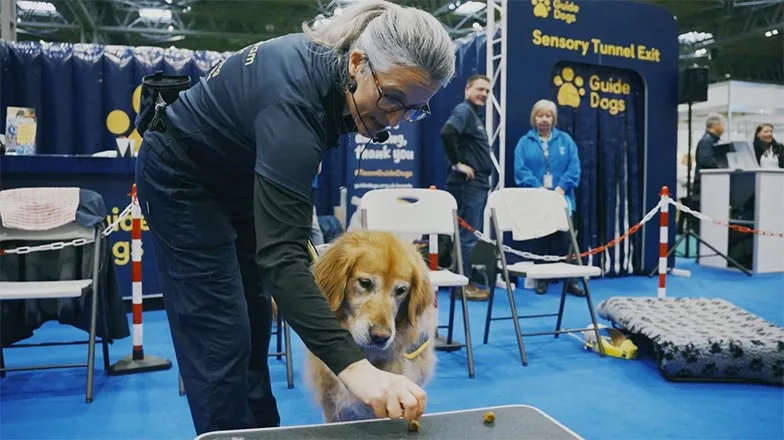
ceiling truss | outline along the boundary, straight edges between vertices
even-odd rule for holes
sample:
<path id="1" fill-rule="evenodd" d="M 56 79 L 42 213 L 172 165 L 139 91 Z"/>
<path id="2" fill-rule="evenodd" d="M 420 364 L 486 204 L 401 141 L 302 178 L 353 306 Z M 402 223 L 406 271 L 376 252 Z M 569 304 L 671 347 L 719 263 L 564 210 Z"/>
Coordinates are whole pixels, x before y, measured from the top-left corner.
<path id="1" fill-rule="evenodd" d="M 348 0 L 46 0 L 54 5 L 57 11 L 53 14 L 43 14 L 17 7 L 17 38 L 53 41 L 76 41 L 101 44 L 166 45 L 217 50 L 232 50 L 252 42 L 271 38 L 285 33 L 298 31 L 302 22 L 328 16 L 337 8 L 344 7 Z M 682 31 L 710 32 L 713 36 L 712 40 L 680 45 L 682 64 L 710 65 L 713 78 L 719 80 L 729 75 L 734 78 L 757 81 L 782 82 L 784 60 L 784 0 L 707 0 L 699 3 L 668 0 L 647 0 L 669 7 L 677 17 Z M 418 7 L 429 11 L 440 20 L 453 38 L 458 39 L 483 30 L 486 24 L 486 12 L 484 8 L 468 15 L 457 15 L 455 9 L 467 0 L 392 0 L 397 3 Z M 139 16 L 142 8 L 170 11 L 158 19 Z M 766 40 L 762 34 L 776 29 L 779 33 Z"/>

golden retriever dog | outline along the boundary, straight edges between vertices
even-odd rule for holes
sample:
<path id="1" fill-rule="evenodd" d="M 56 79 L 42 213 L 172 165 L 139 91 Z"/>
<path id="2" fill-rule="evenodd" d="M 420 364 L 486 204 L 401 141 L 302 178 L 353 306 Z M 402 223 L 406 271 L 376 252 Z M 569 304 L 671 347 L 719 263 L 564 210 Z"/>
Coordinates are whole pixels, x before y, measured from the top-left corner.
<path id="1" fill-rule="evenodd" d="M 436 362 L 434 348 L 437 319 L 433 290 L 429 277 L 429 271 L 421 255 L 412 244 L 406 244 L 393 234 L 376 231 L 358 230 L 342 234 L 315 263 L 313 269 L 316 282 L 342 326 L 350 332 L 355 342 L 364 352 L 369 362 L 381 370 L 405 376 L 420 386 L 426 384 L 433 374 Z M 355 398 L 329 368 L 309 351 L 306 358 L 306 378 L 322 409 L 325 423 L 376 418 L 372 408 Z"/>

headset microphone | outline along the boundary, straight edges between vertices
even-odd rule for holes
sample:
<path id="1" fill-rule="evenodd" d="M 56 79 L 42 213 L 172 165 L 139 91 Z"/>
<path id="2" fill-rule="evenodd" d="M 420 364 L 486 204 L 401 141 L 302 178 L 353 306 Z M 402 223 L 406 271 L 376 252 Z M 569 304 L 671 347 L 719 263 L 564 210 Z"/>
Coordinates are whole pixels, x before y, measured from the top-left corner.
<path id="1" fill-rule="evenodd" d="M 385 130 L 377 133 L 375 135 L 371 140 L 374 142 L 378 143 L 382 143 L 386 142 L 389 138 L 390 136 L 389 132 Z"/>
<path id="2" fill-rule="evenodd" d="M 384 130 L 377 133 L 365 143 L 360 152 L 358 158 L 358 163 L 357 165 L 358 171 L 361 165 L 362 156 L 369 142 L 373 142 L 381 144 L 385 142 L 389 139 L 390 135 L 388 131 Z M 351 95 L 355 110 L 357 106 L 354 95 L 357 89 L 357 82 L 353 77 L 348 80 L 347 89 Z M 365 128 L 367 132 L 367 126 L 364 122 L 362 116 L 358 114 L 360 122 Z M 351 186 L 353 187 L 360 173 L 356 172 Z M 342 186 L 341 190 L 346 188 L 346 186 Z"/>

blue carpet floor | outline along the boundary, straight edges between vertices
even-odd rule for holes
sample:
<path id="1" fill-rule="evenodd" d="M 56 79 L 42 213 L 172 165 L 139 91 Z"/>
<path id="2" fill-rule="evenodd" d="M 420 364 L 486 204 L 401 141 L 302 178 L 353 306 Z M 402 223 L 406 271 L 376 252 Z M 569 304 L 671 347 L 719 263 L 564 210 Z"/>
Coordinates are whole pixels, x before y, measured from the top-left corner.
<path id="1" fill-rule="evenodd" d="M 488 346 L 481 343 L 486 303 L 471 302 L 472 335 L 475 343 L 476 379 L 467 378 L 465 352 L 440 353 L 436 379 L 427 387 L 429 413 L 504 404 L 526 404 L 538 407 L 588 439 L 784 439 L 784 389 L 771 386 L 736 384 L 672 383 L 662 377 L 652 359 L 625 360 L 604 358 L 581 349 L 579 342 L 567 336 L 556 339 L 546 336 L 527 339 L 528 368 L 521 365 L 510 321 L 494 321 Z M 84 404 L 84 370 L 57 370 L 33 372 L 13 372 L 0 381 L 0 439 L 190 439 L 194 434 L 185 398 L 178 396 L 177 369 L 115 378 L 97 373 L 95 402 Z M 693 271 L 692 278 L 668 277 L 668 295 L 721 297 L 780 325 L 784 325 L 784 275 L 758 275 L 751 278 L 739 273 L 699 267 L 688 261 L 679 261 L 678 266 Z M 294 337 L 295 389 L 287 390 L 284 361 L 271 360 L 272 377 L 284 426 L 320 422 L 320 414 L 304 387 L 302 377 L 303 345 Z M 633 277 L 592 281 L 595 302 L 617 295 L 655 296 L 657 278 Z M 5 350 L 8 367 L 52 360 L 83 362 L 83 346 Z M 145 352 L 175 359 L 164 312 L 149 312 L 144 317 Z M 532 313 L 557 312 L 558 296 L 554 285 L 547 296 L 517 290 L 518 307 Z M 565 324 L 571 327 L 590 323 L 584 300 L 572 297 L 567 300 Z M 33 340 L 80 338 L 79 331 L 48 322 L 36 334 Z M 112 363 L 131 351 L 130 337 L 111 346 Z M 506 295 L 498 295 L 495 310 L 507 315 Z M 446 296 L 440 297 L 442 323 L 446 323 Z M 538 323 L 549 329 L 555 322 L 550 317 Z M 537 325 L 537 320 L 523 320 L 527 329 Z"/>

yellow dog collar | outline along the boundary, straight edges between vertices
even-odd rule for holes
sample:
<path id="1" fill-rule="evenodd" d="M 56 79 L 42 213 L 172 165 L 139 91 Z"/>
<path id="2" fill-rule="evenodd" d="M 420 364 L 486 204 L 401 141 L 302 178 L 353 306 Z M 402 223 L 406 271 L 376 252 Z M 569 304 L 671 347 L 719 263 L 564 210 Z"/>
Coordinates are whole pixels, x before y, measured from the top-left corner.
<path id="1" fill-rule="evenodd" d="M 430 343 L 430 338 L 425 334 L 421 334 L 419 344 L 411 347 L 417 347 L 413 349 L 406 353 L 404 353 L 404 357 L 409 360 L 412 360 L 416 358 L 427 348 Z"/>

